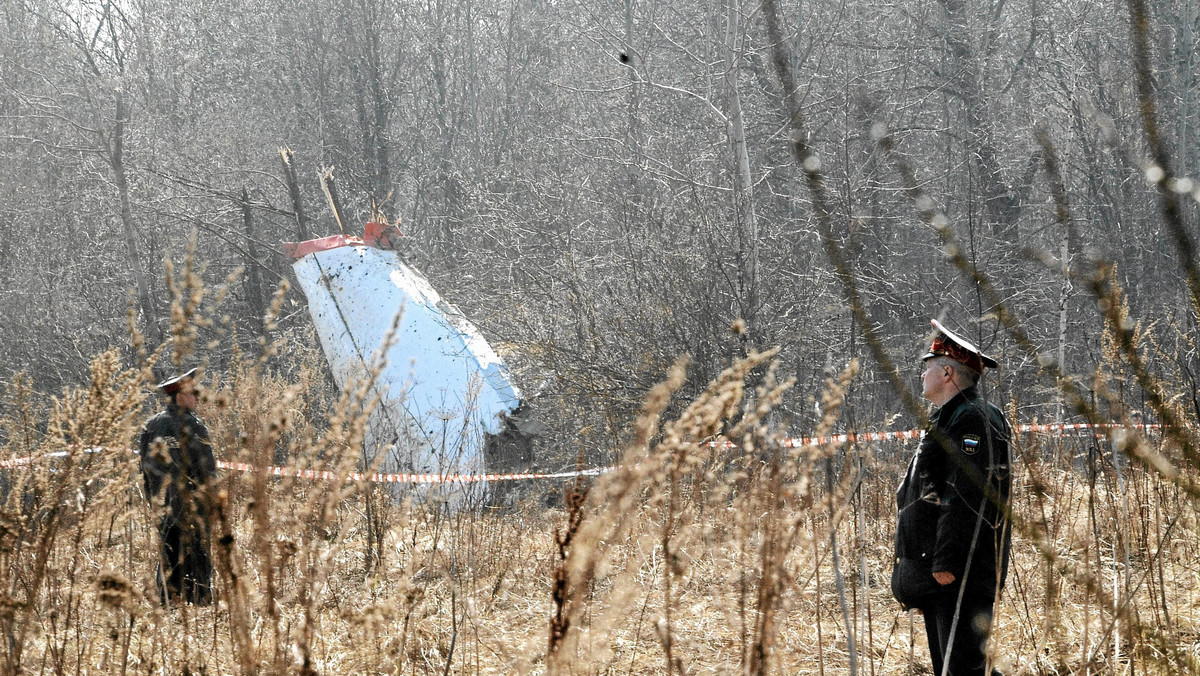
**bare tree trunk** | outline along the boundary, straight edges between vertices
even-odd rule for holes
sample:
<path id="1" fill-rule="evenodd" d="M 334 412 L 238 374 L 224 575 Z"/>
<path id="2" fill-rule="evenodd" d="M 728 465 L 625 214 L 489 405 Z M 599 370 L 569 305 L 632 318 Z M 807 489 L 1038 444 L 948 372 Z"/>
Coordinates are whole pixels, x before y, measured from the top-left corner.
<path id="1" fill-rule="evenodd" d="M 116 117 L 111 140 L 109 160 L 112 168 L 120 202 L 120 213 L 130 269 L 135 279 L 138 300 L 143 317 L 145 336 L 152 348 L 162 344 L 162 335 L 157 325 L 154 299 L 143 265 L 130 203 L 128 184 L 124 161 L 124 127 L 127 113 L 122 90 L 115 91 Z"/>
<path id="2" fill-rule="evenodd" d="M 1057 360 L 1060 369 L 1067 373 L 1066 356 L 1066 349 L 1068 337 L 1068 303 L 1072 286 L 1069 275 L 1064 274 L 1059 301 L 1059 316 Z M 1064 269 L 1069 269 L 1071 261 L 1070 242 L 1069 231 L 1065 228 L 1060 243 L 1060 255 Z M 1064 396 L 1060 390 L 1057 400 L 1057 420 L 1064 420 L 1066 404 Z"/>
<path id="3" fill-rule="evenodd" d="M 349 42 L 348 65 L 354 77 L 355 89 L 354 100 L 363 147 L 363 154 L 368 163 L 366 183 L 373 208 L 379 206 L 388 198 L 391 181 L 391 160 L 389 132 L 393 107 L 393 81 L 398 65 L 387 53 L 387 43 L 395 29 L 388 21 L 398 15 L 399 10 L 386 0 L 369 0 L 364 2 L 346 3 L 339 7 L 337 18 Z"/>
<path id="4" fill-rule="evenodd" d="M 360 38 L 364 51 L 359 70 L 365 74 L 365 95 L 369 97 L 369 109 L 364 107 L 362 124 L 366 154 L 373 159 L 373 174 L 371 184 L 371 197 L 376 206 L 382 203 L 387 198 L 390 179 L 390 150 L 388 140 L 388 129 L 390 122 L 391 107 L 386 76 L 381 32 L 382 22 L 381 14 L 389 10 L 376 3 L 369 3 L 363 19 L 364 35 Z"/>
<path id="5" fill-rule="evenodd" d="M 264 318 L 266 313 L 262 289 L 260 264 L 247 189 L 242 189 L 241 209 L 244 229 L 246 237 L 245 261 L 246 269 L 246 289 L 248 305 L 255 316 L 262 334 L 266 333 Z"/>
<path id="6" fill-rule="evenodd" d="M 372 188 L 374 202 L 376 207 L 383 204 L 390 195 L 391 176 L 390 147 L 388 136 L 391 114 L 390 92 L 385 82 L 384 65 L 381 60 L 378 30 L 371 30 L 373 54 L 370 60 L 371 68 L 371 92 L 373 113 L 370 126 L 371 130 L 370 140 L 374 143 L 370 150 L 375 155 L 375 175 Z"/>
<path id="7" fill-rule="evenodd" d="M 293 151 L 287 147 L 281 147 L 279 151 L 283 167 L 284 174 L 292 204 L 298 240 L 303 241 L 309 239 L 309 232 L 307 218 L 303 204 L 296 170 L 293 161 Z"/>
<path id="8" fill-rule="evenodd" d="M 737 81 L 740 70 L 738 50 L 739 28 L 739 10 L 736 0 L 728 0 L 725 60 L 725 84 L 728 110 L 727 119 L 727 132 L 735 164 L 734 183 L 735 218 L 738 237 L 739 285 L 742 318 L 746 323 L 746 335 L 755 336 L 753 329 L 758 308 L 758 291 L 757 287 L 759 260 L 758 226 L 753 201 L 753 187 L 741 100 Z"/>
<path id="9" fill-rule="evenodd" d="M 648 191 L 642 179 L 642 167 L 645 149 L 642 139 L 641 111 L 643 90 L 641 86 L 642 76 L 638 71 L 638 63 L 644 64 L 644 57 L 635 47 L 634 0 L 624 0 L 624 43 L 621 58 L 626 67 L 629 80 L 628 98 L 626 102 L 625 149 L 625 181 L 624 194 L 620 196 L 622 206 L 619 213 L 623 239 L 629 263 L 629 275 L 634 282 L 633 287 L 640 303 L 642 291 L 652 285 L 646 273 L 645 229 L 637 225 L 646 226 L 646 211 L 644 207 L 649 204 Z"/>
<path id="10" fill-rule="evenodd" d="M 478 106 L 479 72 L 476 54 L 476 42 L 472 0 L 466 0 L 465 9 L 466 39 L 468 54 L 468 76 L 466 80 L 466 84 L 470 116 L 470 136 L 473 145 L 479 141 L 478 116 Z"/>
<path id="11" fill-rule="evenodd" d="M 1178 106 L 1175 151 L 1180 175 L 1191 176 L 1196 170 L 1194 147 L 1200 139 L 1197 134 L 1197 118 L 1200 114 L 1197 86 L 1197 70 L 1200 66 L 1195 47 L 1198 10 L 1196 0 L 1182 0 L 1176 22 L 1177 30 L 1174 54 L 1176 78 L 1175 92 L 1179 99 Z"/>
<path id="12" fill-rule="evenodd" d="M 638 74 L 636 68 L 636 60 L 638 56 L 634 48 L 633 0 L 625 0 L 625 41 L 623 59 L 627 66 L 630 80 L 629 98 L 627 105 L 627 114 L 628 122 L 626 130 L 626 141 L 630 162 L 629 169 L 631 188 L 637 187 L 637 167 L 640 161 L 641 150 L 640 134 L 638 122 L 638 113 L 640 106 L 640 90 Z"/>
<path id="13" fill-rule="evenodd" d="M 437 249 L 448 264 L 453 265 L 459 260 L 454 251 L 463 224 L 464 189 L 459 179 L 454 160 L 455 150 L 458 143 L 458 122 L 451 110 L 451 75 L 445 55 L 447 50 L 445 39 L 451 27 L 440 2 L 430 10 L 437 13 L 431 19 L 437 27 L 437 47 L 430 58 L 432 76 L 437 90 L 437 101 L 435 109 L 435 119 L 439 134 L 438 145 L 440 152 L 437 165 L 437 181 L 442 190 L 443 208 L 437 233 Z"/>
<path id="14" fill-rule="evenodd" d="M 995 132 L 982 88 L 979 58 L 972 42 L 967 0 L 940 0 L 946 14 L 946 25 L 943 37 L 949 49 L 952 71 L 955 75 L 948 90 L 956 95 L 962 104 L 968 134 L 967 139 L 969 158 L 976 168 L 983 200 L 985 219 L 995 235 L 1001 237 L 1011 236 L 1020 214 L 1020 201 L 1016 192 L 1006 181 L 1000 166 L 1000 154 L 995 143 Z"/>
<path id="15" fill-rule="evenodd" d="M 324 193 L 326 195 L 329 206 L 338 225 L 340 234 L 347 234 L 344 216 L 344 210 L 339 195 L 333 172 L 333 167 L 329 167 L 320 175 L 321 186 Z"/>

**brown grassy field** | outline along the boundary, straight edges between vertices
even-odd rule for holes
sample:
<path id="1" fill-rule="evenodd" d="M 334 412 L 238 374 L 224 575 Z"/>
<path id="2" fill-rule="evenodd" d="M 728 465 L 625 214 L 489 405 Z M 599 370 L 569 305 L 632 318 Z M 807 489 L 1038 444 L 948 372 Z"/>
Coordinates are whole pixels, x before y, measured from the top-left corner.
<path id="1" fill-rule="evenodd" d="M 3 469 L 6 497 L 0 539 L 4 673 L 635 674 L 928 674 L 921 620 L 899 610 L 888 591 L 895 484 L 914 442 L 799 449 L 780 448 L 768 414 L 788 384 L 766 378 L 746 413 L 745 379 L 770 356 L 760 354 L 736 365 L 672 420 L 660 420 L 682 378 L 681 366 L 650 396 L 616 471 L 585 483 L 526 486 L 528 499 L 500 508 L 449 510 L 435 499 L 395 496 L 379 486 L 222 473 L 214 526 L 217 605 L 164 610 L 157 604 L 155 519 L 141 492 L 136 457 L 127 450 L 146 411 L 146 373 L 121 369 L 112 353 L 96 358 L 91 386 L 48 399 L 16 381 L 4 400 L 5 458 L 40 457 L 33 465 Z M 1015 552 L 995 634 L 994 654 L 1006 673 L 1189 673 L 1200 649 L 1196 501 L 1190 479 L 1137 462 L 1114 462 L 1106 439 L 1025 434 L 1016 445 L 1018 467 L 1014 486 Z M 308 367 L 287 376 L 265 376 L 253 362 L 219 380 L 210 378 L 203 409 L 221 457 L 267 465 L 284 449 L 292 466 L 352 469 L 363 420 L 354 395 L 335 400 Z M 837 425 L 841 389 L 853 378 L 853 369 L 827 385 L 825 430 Z M 1143 456 L 1163 466 L 1159 440 L 1134 435 Z M 566 494 L 563 508 L 545 508 L 546 493 Z M 335 411 L 326 421 L 307 418 L 313 410 Z M 733 447 L 705 444 L 720 433 Z"/>

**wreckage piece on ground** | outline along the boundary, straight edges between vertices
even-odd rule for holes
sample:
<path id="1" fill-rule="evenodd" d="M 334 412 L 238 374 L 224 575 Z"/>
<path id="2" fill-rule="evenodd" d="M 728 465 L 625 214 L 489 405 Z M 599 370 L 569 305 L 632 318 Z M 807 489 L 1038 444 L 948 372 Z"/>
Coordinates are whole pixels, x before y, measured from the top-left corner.
<path id="1" fill-rule="evenodd" d="M 285 245 L 285 252 L 294 257 L 293 270 L 308 300 L 309 310 L 327 360 L 338 386 L 344 390 L 375 375 L 371 392 L 379 401 L 369 420 L 364 443 L 364 460 L 381 471 L 446 474 L 482 473 L 488 471 L 485 451 L 514 426 L 508 419 L 521 405 L 521 396 L 504 363 L 472 323 L 456 308 L 442 299 L 423 275 L 405 263 L 391 246 L 400 233 L 394 227 L 371 222 L 362 238 L 341 235 Z M 483 489 L 459 486 L 441 493 L 447 497 L 459 491 L 479 493 Z"/>

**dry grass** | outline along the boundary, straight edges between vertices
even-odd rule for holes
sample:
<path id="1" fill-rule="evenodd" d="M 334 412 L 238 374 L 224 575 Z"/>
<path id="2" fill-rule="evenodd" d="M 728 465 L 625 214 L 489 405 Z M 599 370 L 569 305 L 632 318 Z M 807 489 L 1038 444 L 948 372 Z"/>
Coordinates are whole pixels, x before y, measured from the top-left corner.
<path id="1" fill-rule="evenodd" d="M 157 520 L 141 493 L 136 456 L 127 451 L 148 411 L 149 369 L 123 369 L 115 351 L 96 356 L 89 385 L 51 398 L 17 377 L 4 395 L 0 458 L 36 457 L 33 464 L 0 470 L 4 500 L 0 518 L 0 658 L 4 673 L 531 674 L 927 674 L 922 622 L 899 611 L 889 592 L 895 484 L 912 449 L 890 444 L 791 449 L 778 442 L 786 433 L 773 412 L 792 384 L 776 378 L 770 351 L 734 363 L 692 402 L 677 401 L 687 365 L 681 360 L 649 395 L 614 471 L 585 484 L 543 485 L 544 492 L 568 491 L 565 511 L 534 500 L 502 510 L 459 510 L 375 485 L 272 478 L 262 474 L 221 473 L 213 517 L 216 606 L 165 610 L 156 602 Z M 1104 673 L 1167 674 L 1195 672 L 1200 644 L 1200 533 L 1192 433 L 1179 428 L 1148 439 L 1130 427 L 1116 437 L 1117 454 L 1105 438 L 1026 435 L 1015 442 L 1014 557 L 994 639 L 996 660 L 1012 674 Z M 329 392 L 317 353 L 292 345 L 285 366 L 267 367 L 285 345 L 263 341 L 259 358 L 237 355 L 229 369 L 207 377 L 201 409 L 222 459 L 350 471 L 360 466 L 371 383 Z M 1105 386 L 1141 376 L 1131 350 L 1167 361 L 1148 330 L 1109 328 L 1105 367 L 1093 374 L 1093 390 L 1106 410 L 1126 411 L 1120 390 Z M 853 363 L 824 387 L 819 434 L 840 429 L 845 395 L 859 368 Z M 201 287 L 189 281 L 176 283 L 175 320 L 204 326 Z M 1154 382 L 1164 403 L 1152 404 L 1155 417 L 1189 420 L 1169 373 Z M 180 327 L 172 335 L 193 345 L 199 334 Z"/>
<path id="2" fill-rule="evenodd" d="M 788 386 L 769 377 L 749 400 L 744 386 L 750 370 L 769 363 L 769 353 L 736 364 L 675 420 L 660 419 L 683 375 L 681 364 L 651 396 L 618 470 L 595 481 L 573 518 L 532 501 L 507 511 L 449 511 L 430 504 L 383 500 L 377 487 L 222 474 L 223 506 L 217 521 L 218 606 L 165 612 L 157 605 L 153 578 L 157 549 L 153 518 L 142 496 L 135 457 L 124 452 L 84 453 L 86 447 L 126 448 L 141 422 L 145 375 L 119 369 L 114 354 L 98 356 L 88 388 L 47 400 L 17 384 L 5 405 L 6 457 L 66 451 L 67 457 L 4 471 L 8 489 L 0 538 L 5 673 L 571 673 L 850 673 L 849 619 L 858 674 L 920 673 L 925 657 L 921 625 L 898 611 L 887 590 L 895 484 L 904 453 L 894 446 L 791 450 L 778 446 L 769 411 Z M 998 659 L 1013 673 L 1176 673 L 1191 668 L 1179 655 L 1161 651 L 1152 635 L 1167 636 L 1185 654 L 1200 650 L 1196 504 L 1176 483 L 1138 464 L 1114 465 L 1107 454 L 1089 470 L 1088 450 L 1107 446 L 1089 438 L 1022 438 L 1014 508 L 1022 523 L 996 637 Z M 207 412 L 222 457 L 267 463 L 286 449 L 290 464 L 350 468 L 363 418 L 352 396 L 335 405 L 311 361 L 288 376 L 270 375 L 254 361 L 209 384 Z M 841 390 L 853 376 L 852 369 L 828 385 L 826 426 L 836 425 Z M 310 418 L 311 412 L 330 405 L 335 413 L 324 423 Z M 704 443 L 720 433 L 736 445 L 719 449 Z M 371 524 L 382 524 L 382 536 L 372 545 Z M 551 642 L 551 617 L 561 620 Z"/>

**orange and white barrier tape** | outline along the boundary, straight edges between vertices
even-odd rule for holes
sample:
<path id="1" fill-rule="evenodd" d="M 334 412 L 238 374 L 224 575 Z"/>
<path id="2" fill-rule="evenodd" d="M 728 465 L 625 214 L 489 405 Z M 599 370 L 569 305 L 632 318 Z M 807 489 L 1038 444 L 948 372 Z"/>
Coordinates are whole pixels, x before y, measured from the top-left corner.
<path id="1" fill-rule="evenodd" d="M 1140 424 L 1128 426 L 1120 423 L 1105 423 L 1101 424 L 1079 423 L 1072 424 L 1064 423 L 1054 423 L 1050 424 L 1028 424 L 1018 425 L 1014 430 L 1018 432 L 1047 432 L 1081 430 L 1097 430 L 1126 429 L 1157 430 L 1163 427 L 1159 424 Z"/>
<path id="2" fill-rule="evenodd" d="M 275 466 L 265 468 L 265 473 L 272 476 L 291 477 L 331 481 L 342 479 L 353 482 L 357 482 L 365 480 L 378 483 L 410 483 L 423 484 L 446 483 L 472 483 L 494 481 L 504 481 L 571 478 L 583 476 L 595 476 L 613 470 L 612 466 L 556 473 L 427 474 L 409 473 L 376 473 L 368 474 L 357 472 L 342 474 L 325 470 L 307 470 Z M 263 471 L 260 467 L 248 464 L 217 461 L 218 468 L 247 473 Z"/>
<path id="3" fill-rule="evenodd" d="M 58 451 L 39 456 L 27 456 L 0 461 L 0 469 L 15 467 L 29 466 L 39 461 L 60 458 L 64 458 L 68 456 L 68 452 L 64 451 Z M 106 450 L 102 447 L 90 447 L 83 449 L 82 453 L 91 454 L 98 453 Z M 135 453 L 137 451 L 130 451 Z"/>
<path id="4" fill-rule="evenodd" d="M 421 484 L 444 483 L 475 483 L 479 482 L 571 478 L 583 476 L 595 476 L 615 469 L 611 466 L 564 472 L 548 473 L 431 474 L 427 473 L 371 473 L 351 472 L 343 475 L 329 470 L 313 470 L 276 466 L 270 466 L 265 468 L 265 473 L 272 476 L 289 477 L 329 481 L 344 479 L 351 482 L 368 481 L 380 483 L 414 483 Z M 27 456 L 0 461 L 0 469 L 30 466 L 39 461 L 67 457 L 67 452 L 60 451 L 40 456 Z M 248 473 L 263 471 L 260 467 L 246 463 L 217 461 L 215 466 L 219 469 Z M 95 447 L 84 449 L 84 453 L 96 453 L 106 449 Z M 125 449 L 128 453 L 136 455 L 137 451 L 133 449 Z"/>
<path id="5" fill-rule="evenodd" d="M 782 442 L 783 446 L 789 448 L 813 447 L 833 443 L 864 442 L 894 440 L 908 440 L 921 438 L 923 430 L 913 429 L 911 430 L 857 433 L 812 437 L 804 437 L 787 439 Z M 1020 433 L 1041 432 L 1059 432 L 1079 430 L 1105 430 L 1126 428 L 1124 424 L 1116 423 L 1093 424 L 1087 423 L 1055 423 L 1051 424 L 1024 424 L 1016 426 L 1013 431 Z M 1162 425 L 1135 425 L 1135 429 L 1158 429 Z"/>
<path id="6" fill-rule="evenodd" d="M 782 445 L 787 448 L 793 448 L 814 447 L 834 443 L 863 442 L 893 440 L 899 440 L 920 439 L 922 430 L 913 430 L 878 432 L 853 433 L 825 436 L 792 438 L 783 440 Z"/>
<path id="7" fill-rule="evenodd" d="M 553 473 L 497 473 L 475 474 L 389 473 L 370 473 L 353 472 L 343 475 L 332 471 L 303 469 L 277 466 L 262 468 L 245 463 L 218 461 L 217 468 L 244 473 L 261 472 L 274 476 L 330 481 L 341 479 L 356 482 L 435 484 L 440 483 L 468 483 L 549 479 L 561 479 L 599 475 L 614 470 L 612 466 Z M 800 448 L 845 443 L 919 439 L 924 431 L 914 430 L 855 433 L 813 437 L 797 437 L 783 440 L 782 445 L 787 448 Z M 1127 428 L 1119 423 L 1092 424 L 1088 423 L 1052 423 L 1048 424 L 1022 424 L 1013 428 L 1016 433 L 1048 433 L 1089 430 L 1102 437 L 1107 430 Z M 29 456 L 0 461 L 0 469 L 29 466 L 40 460 L 65 457 L 67 452 L 58 452 L 40 456 Z M 1137 429 L 1159 429 L 1162 425 L 1137 425 Z M 83 452 L 94 453 L 105 449 L 89 448 Z M 722 446 L 733 447 L 733 442 L 723 442 Z"/>

